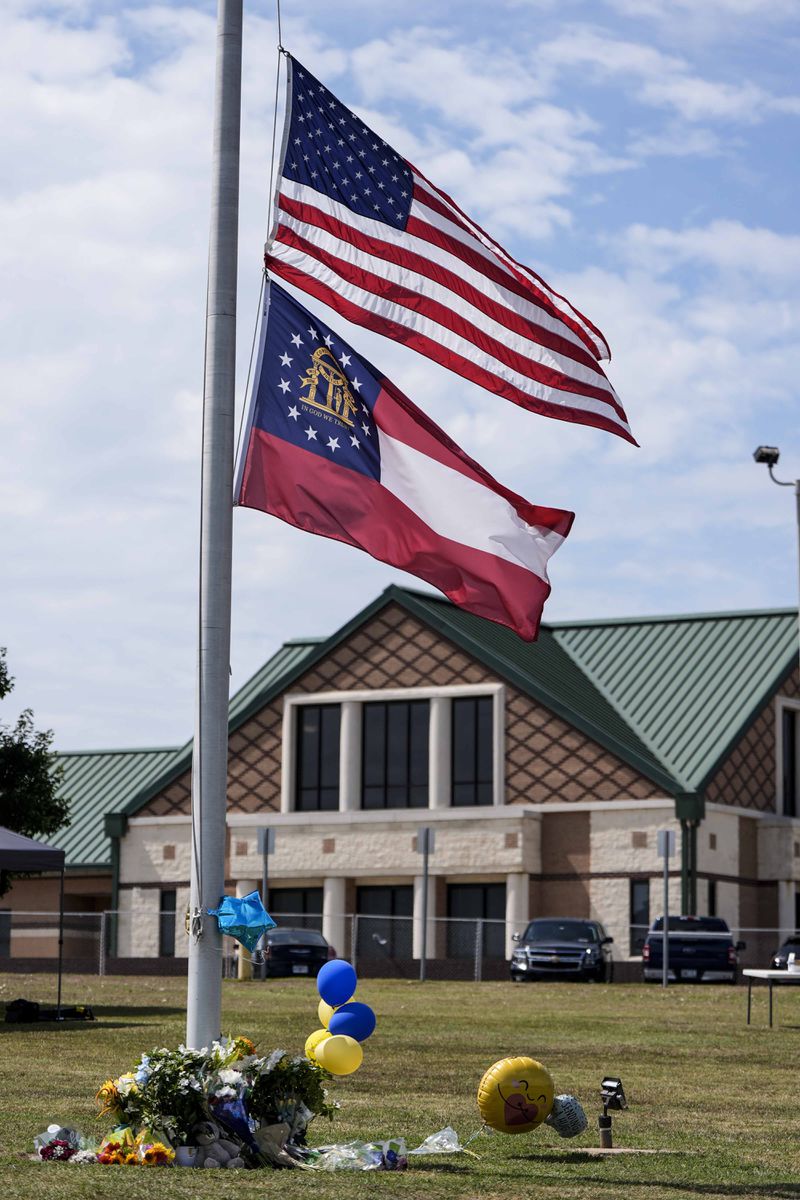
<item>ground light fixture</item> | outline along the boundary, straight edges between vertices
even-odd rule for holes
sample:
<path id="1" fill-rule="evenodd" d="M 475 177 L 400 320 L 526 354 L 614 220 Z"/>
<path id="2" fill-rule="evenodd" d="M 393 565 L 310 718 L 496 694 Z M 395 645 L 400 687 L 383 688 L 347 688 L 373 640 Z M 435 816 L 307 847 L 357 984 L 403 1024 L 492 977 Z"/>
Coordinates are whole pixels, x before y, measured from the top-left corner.
<path id="1" fill-rule="evenodd" d="M 628 1107 L 621 1079 L 617 1077 L 605 1076 L 601 1082 L 601 1099 L 603 1106 L 603 1112 L 598 1119 L 598 1125 L 600 1140 L 600 1148 L 605 1149 L 613 1149 L 613 1144 L 611 1111 L 621 1111 Z"/>

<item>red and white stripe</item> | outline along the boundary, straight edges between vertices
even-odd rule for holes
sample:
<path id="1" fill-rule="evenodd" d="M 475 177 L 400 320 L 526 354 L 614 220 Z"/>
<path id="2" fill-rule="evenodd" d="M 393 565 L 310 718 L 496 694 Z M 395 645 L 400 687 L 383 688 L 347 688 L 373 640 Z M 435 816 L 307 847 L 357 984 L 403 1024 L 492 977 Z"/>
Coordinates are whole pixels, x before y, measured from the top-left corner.
<path id="1" fill-rule="evenodd" d="M 237 504 L 266 511 L 304 530 L 354 545 L 373 557 L 415 575 L 438 588 L 460 607 L 513 629 L 525 640 L 535 640 L 549 588 L 547 561 L 563 542 L 573 524 L 573 513 L 532 504 L 497 482 L 387 380 L 373 410 L 380 446 L 380 481 L 315 455 L 308 452 L 251 424 Z"/>
<path id="2" fill-rule="evenodd" d="M 483 387 L 541 415 L 602 428 L 636 444 L 621 405 L 598 360 L 609 353 L 603 337 L 590 322 L 530 270 L 518 264 L 444 194 L 415 172 L 413 199 L 406 230 L 398 230 L 359 214 L 307 185 L 281 178 L 277 225 L 265 259 L 269 270 L 325 303 L 352 321 L 403 343 Z"/>

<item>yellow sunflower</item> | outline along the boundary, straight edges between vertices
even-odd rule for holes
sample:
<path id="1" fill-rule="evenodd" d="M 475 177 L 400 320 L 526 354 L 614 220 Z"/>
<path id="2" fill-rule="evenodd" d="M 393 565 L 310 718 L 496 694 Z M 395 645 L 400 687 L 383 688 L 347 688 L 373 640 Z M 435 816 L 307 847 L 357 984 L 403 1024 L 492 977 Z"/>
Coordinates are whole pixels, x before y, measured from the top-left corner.
<path id="1" fill-rule="evenodd" d="M 173 1150 L 162 1143 L 156 1142 L 146 1147 L 142 1154 L 142 1160 L 145 1165 L 152 1166 L 163 1166 L 170 1165 L 176 1156 Z"/>

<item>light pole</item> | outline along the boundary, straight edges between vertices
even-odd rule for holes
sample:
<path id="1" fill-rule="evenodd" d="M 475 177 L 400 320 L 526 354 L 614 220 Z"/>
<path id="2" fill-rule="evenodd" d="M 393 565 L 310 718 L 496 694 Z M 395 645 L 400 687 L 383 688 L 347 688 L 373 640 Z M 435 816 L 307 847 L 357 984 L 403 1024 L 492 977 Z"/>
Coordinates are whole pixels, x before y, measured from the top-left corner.
<path id="1" fill-rule="evenodd" d="M 766 465 L 771 479 L 776 485 L 784 487 L 794 487 L 796 502 L 796 512 L 798 536 L 798 576 L 800 581 L 800 479 L 793 481 L 782 481 L 777 479 L 773 472 L 773 468 L 778 462 L 780 453 L 778 447 L 761 445 L 755 449 L 753 456 L 755 461 Z M 800 606 L 798 612 L 798 618 L 800 623 Z"/>

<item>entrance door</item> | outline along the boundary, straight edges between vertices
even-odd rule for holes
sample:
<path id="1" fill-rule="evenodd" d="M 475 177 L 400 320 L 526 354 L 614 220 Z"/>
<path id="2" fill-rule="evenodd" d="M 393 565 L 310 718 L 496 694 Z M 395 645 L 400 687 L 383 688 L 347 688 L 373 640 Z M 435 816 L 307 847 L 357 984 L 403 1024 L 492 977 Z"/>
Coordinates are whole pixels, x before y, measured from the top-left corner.
<path id="1" fill-rule="evenodd" d="M 448 899 L 448 956 L 455 958 L 469 958 L 475 956 L 478 922 L 482 922 L 482 958 L 505 958 L 505 917 L 506 889 L 504 883 L 473 883 L 467 884 L 450 884 L 447 889 Z"/>
<path id="2" fill-rule="evenodd" d="M 294 928 L 307 928 L 322 931 L 323 889 L 314 887 L 269 888 L 269 913 L 279 924 Z"/>
<path id="3" fill-rule="evenodd" d="M 358 956 L 373 959 L 412 959 L 412 937 L 413 887 L 409 885 L 383 886 L 358 886 L 356 899 L 358 918 Z"/>

